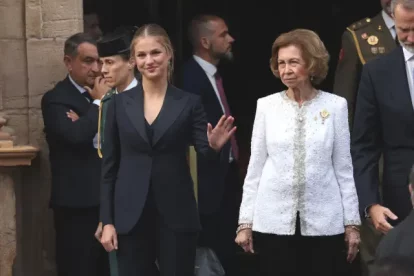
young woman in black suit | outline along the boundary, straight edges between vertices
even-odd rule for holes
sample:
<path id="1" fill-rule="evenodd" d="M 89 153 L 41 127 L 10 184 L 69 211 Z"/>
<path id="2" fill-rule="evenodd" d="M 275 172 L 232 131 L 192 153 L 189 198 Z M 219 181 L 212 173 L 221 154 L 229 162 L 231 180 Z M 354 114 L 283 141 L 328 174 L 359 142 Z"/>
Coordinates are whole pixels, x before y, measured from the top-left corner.
<path id="1" fill-rule="evenodd" d="M 151 24 L 141 27 L 136 33 L 131 46 L 131 51 L 142 77 L 141 85 L 115 96 L 109 106 L 106 120 L 101 195 L 101 217 L 104 227 L 101 242 L 107 251 L 117 250 L 119 272 L 119 276 L 151 275 L 151 269 L 155 259 L 159 262 L 161 276 L 193 276 L 197 237 L 200 226 L 192 181 L 186 155 L 189 144 L 193 144 L 198 152 L 208 156 L 212 162 L 218 162 L 220 150 L 235 131 L 232 117 L 223 117 L 214 129 L 207 122 L 200 98 L 193 94 L 180 90 L 169 83 L 173 66 L 173 49 L 167 33 L 158 25 Z"/>

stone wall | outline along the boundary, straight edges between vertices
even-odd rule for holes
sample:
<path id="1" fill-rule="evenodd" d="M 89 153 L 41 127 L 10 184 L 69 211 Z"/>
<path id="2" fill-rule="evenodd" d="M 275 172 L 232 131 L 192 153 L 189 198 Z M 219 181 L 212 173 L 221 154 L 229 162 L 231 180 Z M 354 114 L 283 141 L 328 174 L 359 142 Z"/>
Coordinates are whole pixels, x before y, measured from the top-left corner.
<path id="1" fill-rule="evenodd" d="M 40 107 L 40 101 L 43 94 L 65 76 L 66 72 L 63 64 L 63 44 L 65 39 L 72 34 L 82 30 L 82 0 L 0 0 L 0 50 L 2 57 L 0 64 L 0 111 L 5 112 L 9 118 L 8 124 L 14 131 L 16 138 L 16 144 L 30 144 L 41 149 L 39 156 L 30 168 L 20 168 L 14 172 L 17 207 L 16 217 L 18 232 L 18 243 L 14 271 L 14 276 L 54 276 L 54 237 L 51 213 L 48 207 L 50 184 L 48 161 L 48 153 L 43 134 L 43 124 Z M 0 185 L 0 194 L 2 188 L 8 185 Z"/>

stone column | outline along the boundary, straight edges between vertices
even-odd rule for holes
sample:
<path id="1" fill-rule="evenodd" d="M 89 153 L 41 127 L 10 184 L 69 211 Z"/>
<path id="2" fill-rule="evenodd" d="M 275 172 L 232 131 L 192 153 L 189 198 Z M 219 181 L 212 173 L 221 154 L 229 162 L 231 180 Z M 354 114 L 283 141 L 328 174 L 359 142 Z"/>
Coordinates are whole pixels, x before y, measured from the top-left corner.
<path id="1" fill-rule="evenodd" d="M 38 150 L 36 148 L 29 146 L 14 146 L 11 134 L 2 130 L 6 122 L 4 117 L 0 116 L 0 276 L 12 276 L 12 270 L 16 256 L 17 248 L 16 217 L 16 200 L 14 182 L 12 176 L 13 167 L 21 166 L 26 166 L 31 164 L 31 160 L 35 157 Z"/>
<path id="2" fill-rule="evenodd" d="M 82 31 L 83 23 L 83 0 L 0 0 L 0 49 L 3 59 L 0 65 L 0 111 L 8 115 L 7 127 L 1 128 L 9 133 L 14 141 L 13 145 L 25 145 L 30 144 L 40 149 L 40 154 L 31 167 L 12 169 L 19 165 L 28 165 L 36 149 L 29 147 L 16 146 L 4 148 L 8 143 L 9 147 L 11 139 L 1 141 L 1 131 L 0 134 L 0 275 L 11 275 L 11 264 L 15 258 L 14 276 L 54 276 L 54 234 L 51 213 L 47 207 L 50 193 L 50 177 L 48 159 L 48 150 L 43 133 L 43 121 L 40 108 L 40 102 L 42 95 L 66 75 L 66 71 L 63 64 L 63 45 L 66 38 L 77 32 Z M 17 244 L 18 250 L 16 259 L 16 238 L 15 234 L 16 224 L 15 216 L 17 217 L 18 239 Z M 17 211 L 11 207 L 17 198 Z"/>
<path id="3" fill-rule="evenodd" d="M 54 234 L 52 213 L 49 208 L 50 186 L 50 173 L 48 155 L 49 154 L 43 131 L 43 121 L 40 104 L 42 96 L 58 82 L 64 78 L 67 72 L 63 62 L 63 50 L 64 42 L 70 35 L 82 31 L 83 25 L 83 0 L 23 0 L 25 4 L 25 9 L 22 13 L 24 17 L 27 78 L 26 76 L 27 94 L 27 114 L 26 135 L 27 143 L 40 149 L 39 155 L 30 168 L 24 169 L 21 179 L 22 185 L 18 198 L 22 204 L 22 223 L 21 240 L 18 244 L 18 267 L 19 271 L 15 276 L 55 276 L 55 257 Z M 7 0 L 11 1 L 21 1 L 19 0 Z"/>

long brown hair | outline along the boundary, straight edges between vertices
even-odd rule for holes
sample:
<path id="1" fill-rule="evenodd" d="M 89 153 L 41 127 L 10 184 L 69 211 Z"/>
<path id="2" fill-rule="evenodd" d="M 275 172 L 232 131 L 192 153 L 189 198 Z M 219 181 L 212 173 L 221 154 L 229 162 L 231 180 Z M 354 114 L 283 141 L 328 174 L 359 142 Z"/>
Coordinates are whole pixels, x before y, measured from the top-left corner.
<path id="1" fill-rule="evenodd" d="M 147 24 L 142 26 L 136 31 L 131 44 L 130 50 L 133 57 L 135 57 L 135 52 L 134 48 L 139 38 L 150 36 L 152 37 L 156 37 L 159 39 L 159 43 L 164 47 L 166 51 L 171 57 L 168 66 L 168 79 L 169 83 L 172 80 L 174 68 L 174 52 L 172 44 L 170 39 L 167 33 L 164 28 L 163 28 L 157 24 Z"/>

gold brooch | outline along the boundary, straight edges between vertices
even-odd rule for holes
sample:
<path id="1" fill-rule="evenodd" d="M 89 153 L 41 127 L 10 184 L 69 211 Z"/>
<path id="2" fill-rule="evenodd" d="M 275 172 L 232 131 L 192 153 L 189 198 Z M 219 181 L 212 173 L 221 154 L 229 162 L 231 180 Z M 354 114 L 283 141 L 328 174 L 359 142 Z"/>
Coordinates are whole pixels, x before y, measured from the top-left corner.
<path id="1" fill-rule="evenodd" d="M 327 119 L 329 117 L 330 113 L 325 109 L 323 109 L 320 113 L 321 118 L 322 116 L 322 124 L 324 124 L 325 119 Z"/>

